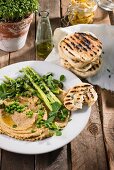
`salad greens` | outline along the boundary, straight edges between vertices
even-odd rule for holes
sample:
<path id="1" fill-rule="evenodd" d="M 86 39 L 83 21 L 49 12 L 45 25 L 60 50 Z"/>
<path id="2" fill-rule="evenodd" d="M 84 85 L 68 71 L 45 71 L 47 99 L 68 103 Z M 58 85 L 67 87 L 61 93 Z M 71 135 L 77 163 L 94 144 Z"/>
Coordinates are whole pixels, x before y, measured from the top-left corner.
<path id="1" fill-rule="evenodd" d="M 32 68 L 30 67 L 25 67 L 27 68 L 23 68 L 20 72 L 21 72 L 23 76 L 15 79 L 10 78 L 6 76 L 4 81 L 0 86 L 0 97 L 1 101 L 8 98 L 9 99 L 14 99 L 14 100 L 20 96 L 25 96 L 29 97 L 35 95 L 39 98 L 38 104 L 39 108 L 38 112 L 37 110 L 38 118 L 36 121 L 36 124 L 38 128 L 42 127 L 43 126 L 55 132 L 57 136 L 61 135 L 60 127 L 57 125 L 56 121 L 65 121 L 67 117 L 68 119 L 69 112 L 64 106 L 61 101 L 57 98 L 56 94 L 60 94 L 61 90 L 63 87 L 63 81 L 65 81 L 65 76 L 63 75 L 60 76 L 59 80 L 55 79 L 53 74 L 51 73 L 41 76 Z M 5 106 L 5 108 L 4 108 L 7 113 L 12 114 L 16 111 L 20 113 L 20 112 L 24 111 L 24 110 L 26 106 L 20 105 L 18 101 L 16 101 L 9 105 L 10 106 Z M 45 113 L 45 109 L 42 104 L 43 102 L 47 108 L 48 112 L 48 115 L 46 120 L 43 119 Z M 30 119 L 33 115 L 33 111 L 31 110 L 26 113 L 26 114 Z"/>

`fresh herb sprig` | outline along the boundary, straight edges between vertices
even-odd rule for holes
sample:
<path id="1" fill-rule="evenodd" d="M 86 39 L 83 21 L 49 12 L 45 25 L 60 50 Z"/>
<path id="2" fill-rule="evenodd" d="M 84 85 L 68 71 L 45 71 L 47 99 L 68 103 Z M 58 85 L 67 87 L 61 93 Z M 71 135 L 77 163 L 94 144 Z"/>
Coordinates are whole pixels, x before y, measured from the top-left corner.
<path id="1" fill-rule="evenodd" d="M 50 113 L 49 111 L 48 122 L 52 122 L 57 118 L 58 118 L 62 121 L 64 121 L 68 115 L 69 113 L 69 111 L 63 106 L 62 106 L 57 102 L 56 102 L 52 104 L 52 110 Z"/>
<path id="2" fill-rule="evenodd" d="M 60 93 L 60 89 L 64 88 L 63 87 L 63 81 L 65 81 L 65 76 L 63 75 L 61 75 L 59 80 L 55 79 L 54 80 L 54 75 L 52 73 L 48 73 L 42 77 L 43 80 L 50 89 L 54 94 L 59 94 Z"/>
<path id="3" fill-rule="evenodd" d="M 37 94 L 34 88 L 33 88 L 31 83 L 24 77 L 19 77 L 15 79 L 10 78 L 6 76 L 5 75 L 5 79 L 4 81 L 0 86 L 0 99 L 12 98 L 20 96 L 25 96 L 29 97 L 33 95 L 34 94 L 36 94 L 37 96 Z M 39 96 L 38 96 L 39 98 L 41 97 Z"/>

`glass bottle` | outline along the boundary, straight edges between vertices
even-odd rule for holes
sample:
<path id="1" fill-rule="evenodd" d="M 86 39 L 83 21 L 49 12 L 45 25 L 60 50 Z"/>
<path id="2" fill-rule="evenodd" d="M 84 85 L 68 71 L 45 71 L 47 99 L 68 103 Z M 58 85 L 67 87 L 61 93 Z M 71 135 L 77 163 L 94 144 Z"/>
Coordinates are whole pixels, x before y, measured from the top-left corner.
<path id="1" fill-rule="evenodd" d="M 52 50 L 53 46 L 52 37 L 52 31 L 49 19 L 49 12 L 45 11 L 40 11 L 39 14 L 39 18 L 40 16 L 37 29 L 36 38 L 36 53 L 38 58 L 40 58 L 45 59 Z"/>

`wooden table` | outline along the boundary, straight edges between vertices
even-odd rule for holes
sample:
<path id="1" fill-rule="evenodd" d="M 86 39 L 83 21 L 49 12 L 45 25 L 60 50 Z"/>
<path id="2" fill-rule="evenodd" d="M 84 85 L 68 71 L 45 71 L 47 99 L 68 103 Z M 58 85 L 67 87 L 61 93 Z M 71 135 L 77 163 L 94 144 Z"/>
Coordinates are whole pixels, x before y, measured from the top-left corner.
<path id="1" fill-rule="evenodd" d="M 114 93 L 102 89 L 98 87 L 96 87 L 99 97 L 98 101 L 94 104 L 89 121 L 85 129 L 81 132 L 79 136 L 75 138 L 72 142 L 62 148 L 52 152 L 46 154 L 38 155 L 23 155 L 9 152 L 1 149 L 0 152 L 0 166 L 1 170 L 72 170 L 107 170 L 109 169 L 114 170 L 114 122 Z M 35 54 L 35 35 L 37 23 L 37 16 L 34 16 L 34 19 L 31 25 L 26 44 L 21 50 L 11 53 L 7 53 L 0 50 L 0 67 L 3 67 L 7 65 L 21 61 L 32 60 L 36 59 Z M 64 14 L 68 4 L 68 0 L 50 0 L 50 18 L 53 31 L 56 28 L 61 26 L 61 18 Z M 103 23 L 110 24 L 114 24 L 114 19 L 113 12 L 108 12 L 98 9 L 96 12 L 94 23 L 100 24 Z"/>

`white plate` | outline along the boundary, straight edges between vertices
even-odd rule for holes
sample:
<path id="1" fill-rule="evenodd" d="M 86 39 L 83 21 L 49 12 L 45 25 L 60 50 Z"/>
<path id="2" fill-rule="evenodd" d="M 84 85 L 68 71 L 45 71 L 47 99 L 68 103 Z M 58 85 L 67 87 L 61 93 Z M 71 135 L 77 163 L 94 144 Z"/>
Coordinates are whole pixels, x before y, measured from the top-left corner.
<path id="1" fill-rule="evenodd" d="M 0 134 L 0 148 L 13 152 L 27 154 L 39 154 L 49 152 L 57 149 L 65 145 L 75 138 L 79 133 L 83 130 L 87 123 L 89 118 L 91 109 L 89 108 L 84 107 L 82 110 L 78 111 L 72 113 L 71 119 L 72 119 L 68 124 L 63 130 L 62 132 L 62 136 L 54 136 L 47 139 L 45 139 L 41 141 L 30 142 L 26 141 L 17 140 L 7 136 L 3 135 Z M 48 73 L 46 72 L 50 72 L 54 73 L 55 77 L 55 78 L 59 78 L 60 75 L 63 74 L 66 76 L 66 81 L 64 82 L 65 88 L 66 89 L 68 89 L 76 84 L 81 82 L 82 81 L 78 78 L 72 73 L 59 66 L 43 61 L 25 61 L 27 62 L 22 62 L 10 65 L 5 67 L 0 70 L 0 84 L 3 80 L 4 75 L 10 76 L 10 77 L 14 78 L 20 75 L 19 70 L 26 66 L 30 66 L 34 68 L 38 73 L 42 75 Z"/>

